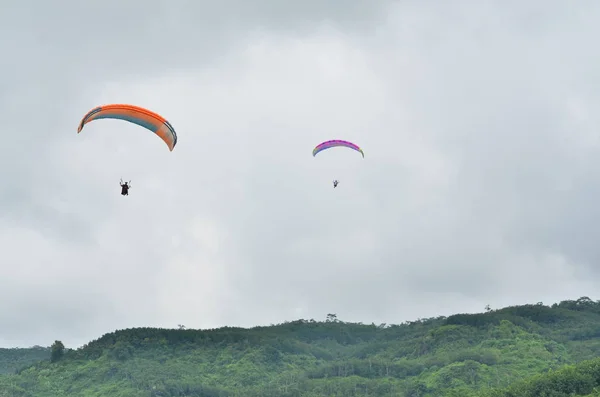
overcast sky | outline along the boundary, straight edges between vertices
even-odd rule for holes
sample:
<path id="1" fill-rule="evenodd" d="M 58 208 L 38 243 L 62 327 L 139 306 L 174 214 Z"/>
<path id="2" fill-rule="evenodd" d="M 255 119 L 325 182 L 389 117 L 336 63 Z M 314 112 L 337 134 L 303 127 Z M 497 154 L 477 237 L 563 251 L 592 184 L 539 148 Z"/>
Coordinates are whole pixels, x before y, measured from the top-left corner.
<path id="1" fill-rule="evenodd" d="M 322 320 L 330 312 L 345 321 L 388 323 L 512 305 L 596 296 L 600 283 L 600 99 L 599 2 L 595 0 L 402 1 L 366 0 L 234 0 L 56 1 L 0 0 L 0 114 L 3 126 L 0 160 L 0 347 L 49 345 L 57 338 L 72 349 L 115 329 L 143 326 L 200 328 L 265 325 L 301 318 Z M 93 107 L 108 103 L 129 103 L 146 107 L 168 118 L 180 137 L 173 152 L 151 132 L 125 121 L 97 120 L 76 133 L 80 118 Z M 312 157 L 313 146 L 327 139 L 347 139 L 363 147 L 365 158 L 350 149 L 333 149 Z M 129 197 L 120 196 L 119 178 L 133 181 Z M 334 191 L 331 180 L 341 180 Z"/>

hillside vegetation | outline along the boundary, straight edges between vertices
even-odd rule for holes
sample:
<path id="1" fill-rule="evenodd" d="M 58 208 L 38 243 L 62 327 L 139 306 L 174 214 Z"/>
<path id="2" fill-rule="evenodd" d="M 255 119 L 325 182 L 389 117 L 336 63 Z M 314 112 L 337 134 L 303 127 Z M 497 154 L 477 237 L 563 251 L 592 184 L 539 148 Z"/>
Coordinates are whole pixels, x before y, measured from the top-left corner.
<path id="1" fill-rule="evenodd" d="M 0 374 L 6 374 L 13 373 L 18 369 L 23 367 L 43 360 L 47 360 L 50 358 L 51 352 L 50 348 L 37 346 L 29 348 L 9 348 L 11 349 L 0 348 Z"/>
<path id="2" fill-rule="evenodd" d="M 49 359 L 19 370 L 14 374 L 0 376 L 0 396 L 109 396 L 134 397 L 183 396 L 212 397 L 373 396 L 534 397 L 600 396 L 594 389 L 600 385 L 600 318 L 600 302 L 582 298 L 548 306 L 538 304 L 509 307 L 477 314 L 464 314 L 419 320 L 398 325 L 350 323 L 338 320 L 334 314 L 328 315 L 326 321 L 298 320 L 273 326 L 248 329 L 226 327 L 210 330 L 136 328 L 109 333 L 77 350 L 65 349 L 60 341 L 55 342 Z"/>

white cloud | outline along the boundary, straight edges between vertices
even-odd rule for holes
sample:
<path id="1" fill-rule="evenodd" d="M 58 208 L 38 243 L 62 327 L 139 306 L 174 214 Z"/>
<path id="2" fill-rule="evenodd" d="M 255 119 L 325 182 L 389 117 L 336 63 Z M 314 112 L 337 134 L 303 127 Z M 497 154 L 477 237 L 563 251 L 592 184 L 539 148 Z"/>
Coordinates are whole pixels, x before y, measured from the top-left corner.
<path id="1" fill-rule="evenodd" d="M 1 197 L 0 244 L 3 248 L 1 291 L 0 340 L 3 345 L 51 344 L 55 338 L 75 347 L 114 329 L 134 326 L 193 327 L 269 324 L 301 317 L 320 319 L 333 312 L 343 320 L 395 323 L 405 320 L 513 304 L 591 296 L 598 286 L 597 239 L 598 98 L 593 88 L 600 79 L 599 59 L 591 51 L 599 9 L 596 3 L 547 3 L 542 10 L 533 3 L 459 2 L 450 7 L 411 3 L 389 5 L 383 21 L 382 3 L 362 11 L 358 2 L 339 12 L 334 3 L 311 3 L 289 12 L 264 2 L 245 19 L 214 8 L 206 14 L 206 25 L 190 20 L 191 9 L 178 2 L 163 11 L 161 37 L 147 31 L 158 14 L 116 20 L 111 34 L 92 19 L 78 37 L 65 27 L 51 33 L 55 41 L 32 40 L 44 27 L 22 36 L 20 43 L 43 46 L 47 61 L 10 62 L 0 111 L 14 142 L 0 154 Z M 77 135 L 77 123 L 90 108 L 102 103 L 134 103 L 161 112 L 178 131 L 179 141 L 173 153 L 147 130 L 121 121 L 96 120 Z M 365 158 L 350 150 L 334 149 L 313 158 L 310 151 L 318 142 L 338 138 L 354 141 L 365 150 Z M 134 26 L 146 42 L 128 53 L 136 33 L 124 31 Z M 131 195 L 122 198 L 117 182 L 132 179 Z M 219 41 L 206 33 L 219 26 Z M 166 49 L 158 57 L 149 47 Z M 341 181 L 337 190 L 330 183 L 335 177 Z"/>

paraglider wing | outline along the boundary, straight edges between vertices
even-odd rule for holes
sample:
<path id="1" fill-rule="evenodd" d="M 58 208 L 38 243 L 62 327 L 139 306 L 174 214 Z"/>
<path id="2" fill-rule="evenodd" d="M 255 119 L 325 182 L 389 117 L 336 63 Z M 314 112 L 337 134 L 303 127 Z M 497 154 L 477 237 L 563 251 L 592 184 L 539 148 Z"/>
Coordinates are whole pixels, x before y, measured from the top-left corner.
<path id="1" fill-rule="evenodd" d="M 313 151 L 313 156 L 324 150 L 334 147 L 346 147 L 357 151 L 361 153 L 364 159 L 364 153 L 360 147 L 353 143 L 347 141 L 341 140 L 330 140 L 322 143 L 316 146 Z"/>
<path id="2" fill-rule="evenodd" d="M 161 116 L 151 111 L 134 105 L 118 104 L 111 104 L 94 108 L 84 116 L 79 125 L 77 133 L 80 133 L 86 123 L 99 119 L 118 119 L 127 121 L 143 127 L 153 132 L 161 138 L 167 145 L 171 152 L 177 143 L 177 134 L 169 122 Z"/>

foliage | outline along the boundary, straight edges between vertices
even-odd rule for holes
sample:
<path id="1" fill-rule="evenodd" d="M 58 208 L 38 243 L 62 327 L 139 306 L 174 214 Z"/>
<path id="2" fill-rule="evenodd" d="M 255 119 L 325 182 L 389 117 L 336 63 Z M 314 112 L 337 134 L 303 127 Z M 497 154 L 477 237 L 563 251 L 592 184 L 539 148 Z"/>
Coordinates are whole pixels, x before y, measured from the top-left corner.
<path id="1" fill-rule="evenodd" d="M 37 362 L 50 359 L 50 349 L 45 347 L 38 346 L 34 346 L 30 348 L 9 348 L 11 349 L 0 348 L 0 374 L 6 374 L 13 373 L 20 368 L 30 365 Z"/>
<path id="2" fill-rule="evenodd" d="M 58 361 L 63 357 L 65 348 L 64 344 L 60 341 L 57 340 L 52 344 L 51 349 L 51 356 L 50 361 L 53 363 Z"/>
<path id="3" fill-rule="evenodd" d="M 358 396 L 551 397 L 578 395 L 600 396 L 600 361 L 600 303 L 584 297 L 574 301 L 565 301 L 549 306 L 541 304 L 517 306 L 475 314 L 464 314 L 420 320 L 397 325 L 351 323 L 340 321 L 335 314 L 328 314 L 325 321 L 299 320 L 271 326 L 247 329 L 227 327 L 208 330 L 191 330 L 181 325 L 176 329 L 136 328 L 109 333 L 76 350 L 67 349 L 57 340 L 52 348 L 54 362 L 46 355 L 43 361 L 22 369 L 18 374 L 0 376 L 0 396 L 44 397 L 77 396 L 108 396 L 285 397 Z"/>

